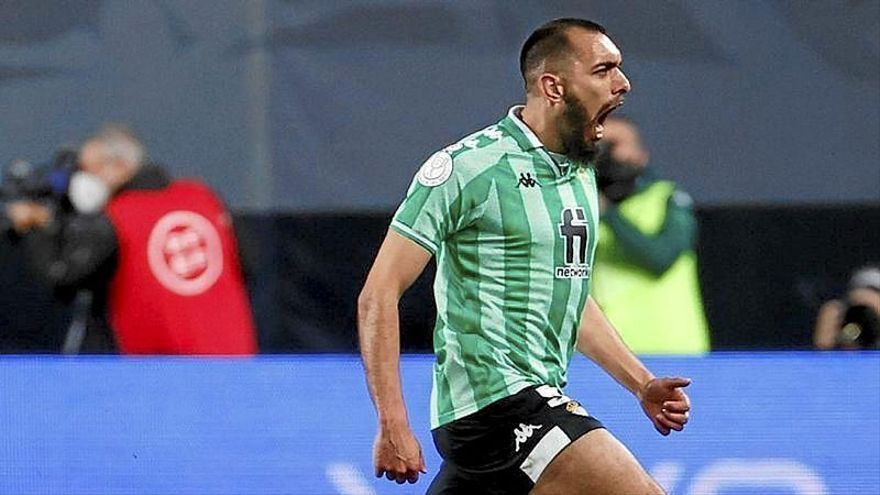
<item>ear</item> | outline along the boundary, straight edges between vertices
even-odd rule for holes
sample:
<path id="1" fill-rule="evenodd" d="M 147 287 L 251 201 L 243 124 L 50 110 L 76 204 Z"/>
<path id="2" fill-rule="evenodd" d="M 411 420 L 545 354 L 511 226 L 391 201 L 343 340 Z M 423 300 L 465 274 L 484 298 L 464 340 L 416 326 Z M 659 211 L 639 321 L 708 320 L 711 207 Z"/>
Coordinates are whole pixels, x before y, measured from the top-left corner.
<path id="1" fill-rule="evenodd" d="M 542 73 L 538 79 L 538 84 L 541 95 L 552 103 L 560 103 L 563 101 L 564 93 L 564 86 L 560 77 L 550 73 Z"/>

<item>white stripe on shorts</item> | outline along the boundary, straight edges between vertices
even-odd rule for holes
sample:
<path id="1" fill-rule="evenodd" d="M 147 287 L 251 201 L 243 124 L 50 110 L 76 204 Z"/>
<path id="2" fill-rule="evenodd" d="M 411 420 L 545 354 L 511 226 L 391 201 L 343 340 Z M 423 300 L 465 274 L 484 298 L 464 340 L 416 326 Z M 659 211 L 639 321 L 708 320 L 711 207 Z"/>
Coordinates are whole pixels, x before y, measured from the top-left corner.
<path id="1" fill-rule="evenodd" d="M 520 466 L 520 469 L 535 483 L 549 464 L 565 447 L 571 443 L 569 436 L 558 426 L 554 426 L 550 431 L 546 433 L 532 450 Z"/>

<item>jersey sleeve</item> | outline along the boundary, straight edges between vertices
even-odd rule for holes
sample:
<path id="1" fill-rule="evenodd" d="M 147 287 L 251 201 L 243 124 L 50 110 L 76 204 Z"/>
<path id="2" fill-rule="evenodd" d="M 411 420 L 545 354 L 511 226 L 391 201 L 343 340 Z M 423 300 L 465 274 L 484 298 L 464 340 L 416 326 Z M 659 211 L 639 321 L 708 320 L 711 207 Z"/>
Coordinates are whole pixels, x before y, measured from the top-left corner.
<path id="1" fill-rule="evenodd" d="M 467 216 L 466 207 L 462 192 L 464 186 L 461 174 L 454 170 L 453 159 L 447 151 L 439 151 L 431 156 L 421 167 L 414 178 L 403 201 L 398 208 L 391 222 L 391 229 L 403 236 L 417 243 L 432 254 L 436 254 L 441 243 L 449 236 L 462 227 L 463 219 Z"/>

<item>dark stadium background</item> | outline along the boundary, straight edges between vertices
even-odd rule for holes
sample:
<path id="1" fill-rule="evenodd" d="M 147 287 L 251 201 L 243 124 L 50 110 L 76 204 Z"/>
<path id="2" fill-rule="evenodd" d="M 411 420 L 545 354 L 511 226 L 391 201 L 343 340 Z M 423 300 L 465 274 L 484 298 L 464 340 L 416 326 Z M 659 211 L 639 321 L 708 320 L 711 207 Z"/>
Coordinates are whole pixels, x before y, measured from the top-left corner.
<path id="1" fill-rule="evenodd" d="M 144 137 L 152 156 L 180 176 L 201 176 L 218 189 L 237 214 L 263 349 L 267 352 L 354 350 L 354 298 L 392 212 L 419 164 L 433 151 L 497 119 L 522 96 L 516 57 L 522 39 L 540 20 L 562 15 L 584 15 L 604 21 L 620 44 L 634 89 L 623 110 L 641 126 L 658 170 L 681 184 L 696 199 L 701 229 L 699 248 L 702 284 L 715 349 L 807 348 L 817 305 L 843 290 L 850 269 L 880 257 L 880 80 L 876 2 L 714 2 L 575 2 L 571 1 L 377 2 L 272 1 L 249 2 L 87 1 L 8 1 L 0 9 L 4 22 L 0 28 L 0 160 L 47 160 L 59 145 L 75 142 L 106 119 L 128 122 Z M 0 352 L 51 352 L 58 348 L 67 315 L 32 283 L 15 250 L 3 238 Z M 404 343 L 409 350 L 429 350 L 432 309 L 426 276 L 406 298 Z"/>
<path id="2" fill-rule="evenodd" d="M 621 48 L 634 89 L 622 111 L 642 128 L 655 167 L 694 196 L 699 224 L 699 270 L 714 352 L 705 358 L 646 358 L 657 372 L 693 375 L 694 420 L 685 435 L 660 440 L 622 390 L 579 356 L 573 364 L 571 389 L 630 446 L 673 495 L 704 495 L 722 473 L 768 474 L 771 488 L 724 491 L 722 495 L 877 494 L 880 489 L 880 361 L 878 353 L 784 352 L 809 350 L 815 314 L 821 303 L 844 292 L 851 269 L 880 259 L 880 8 L 878 0 L 804 1 L 796 0 L 360 0 L 0 0 L 0 167 L 18 158 L 43 163 L 61 146 L 77 142 L 105 121 L 127 122 L 144 139 L 151 156 L 178 176 L 200 176 L 220 192 L 234 213 L 263 356 L 242 361 L 57 356 L 72 312 L 32 279 L 19 246 L 0 238 L 0 494 L 167 493 L 356 494 L 425 492 L 426 484 L 402 487 L 371 479 L 369 454 L 375 422 L 356 352 L 355 299 L 393 211 L 419 165 L 434 151 L 498 119 L 523 96 L 516 62 L 521 42 L 534 27 L 555 16 L 583 16 L 604 23 Z M 416 429 L 432 470 L 438 465 L 427 428 L 432 303 L 432 265 L 402 301 L 402 347 L 414 355 L 404 357 L 404 386 Z M 806 492 L 787 491 L 771 478 L 782 472 L 805 482 Z"/>

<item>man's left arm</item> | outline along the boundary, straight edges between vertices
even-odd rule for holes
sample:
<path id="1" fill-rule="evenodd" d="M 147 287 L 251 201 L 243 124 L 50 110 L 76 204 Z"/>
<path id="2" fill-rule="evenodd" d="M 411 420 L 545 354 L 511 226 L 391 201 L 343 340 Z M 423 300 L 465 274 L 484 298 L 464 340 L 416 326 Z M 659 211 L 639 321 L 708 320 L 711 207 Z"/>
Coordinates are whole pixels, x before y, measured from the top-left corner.
<path id="1" fill-rule="evenodd" d="M 690 401 L 682 389 L 690 384 L 690 379 L 679 377 L 655 377 L 629 349 L 593 299 L 588 297 L 583 313 L 579 330 L 577 347 L 579 351 L 599 365 L 618 382 L 637 397 L 644 412 L 662 435 L 668 435 L 671 430 L 681 431 L 689 419 Z"/>

